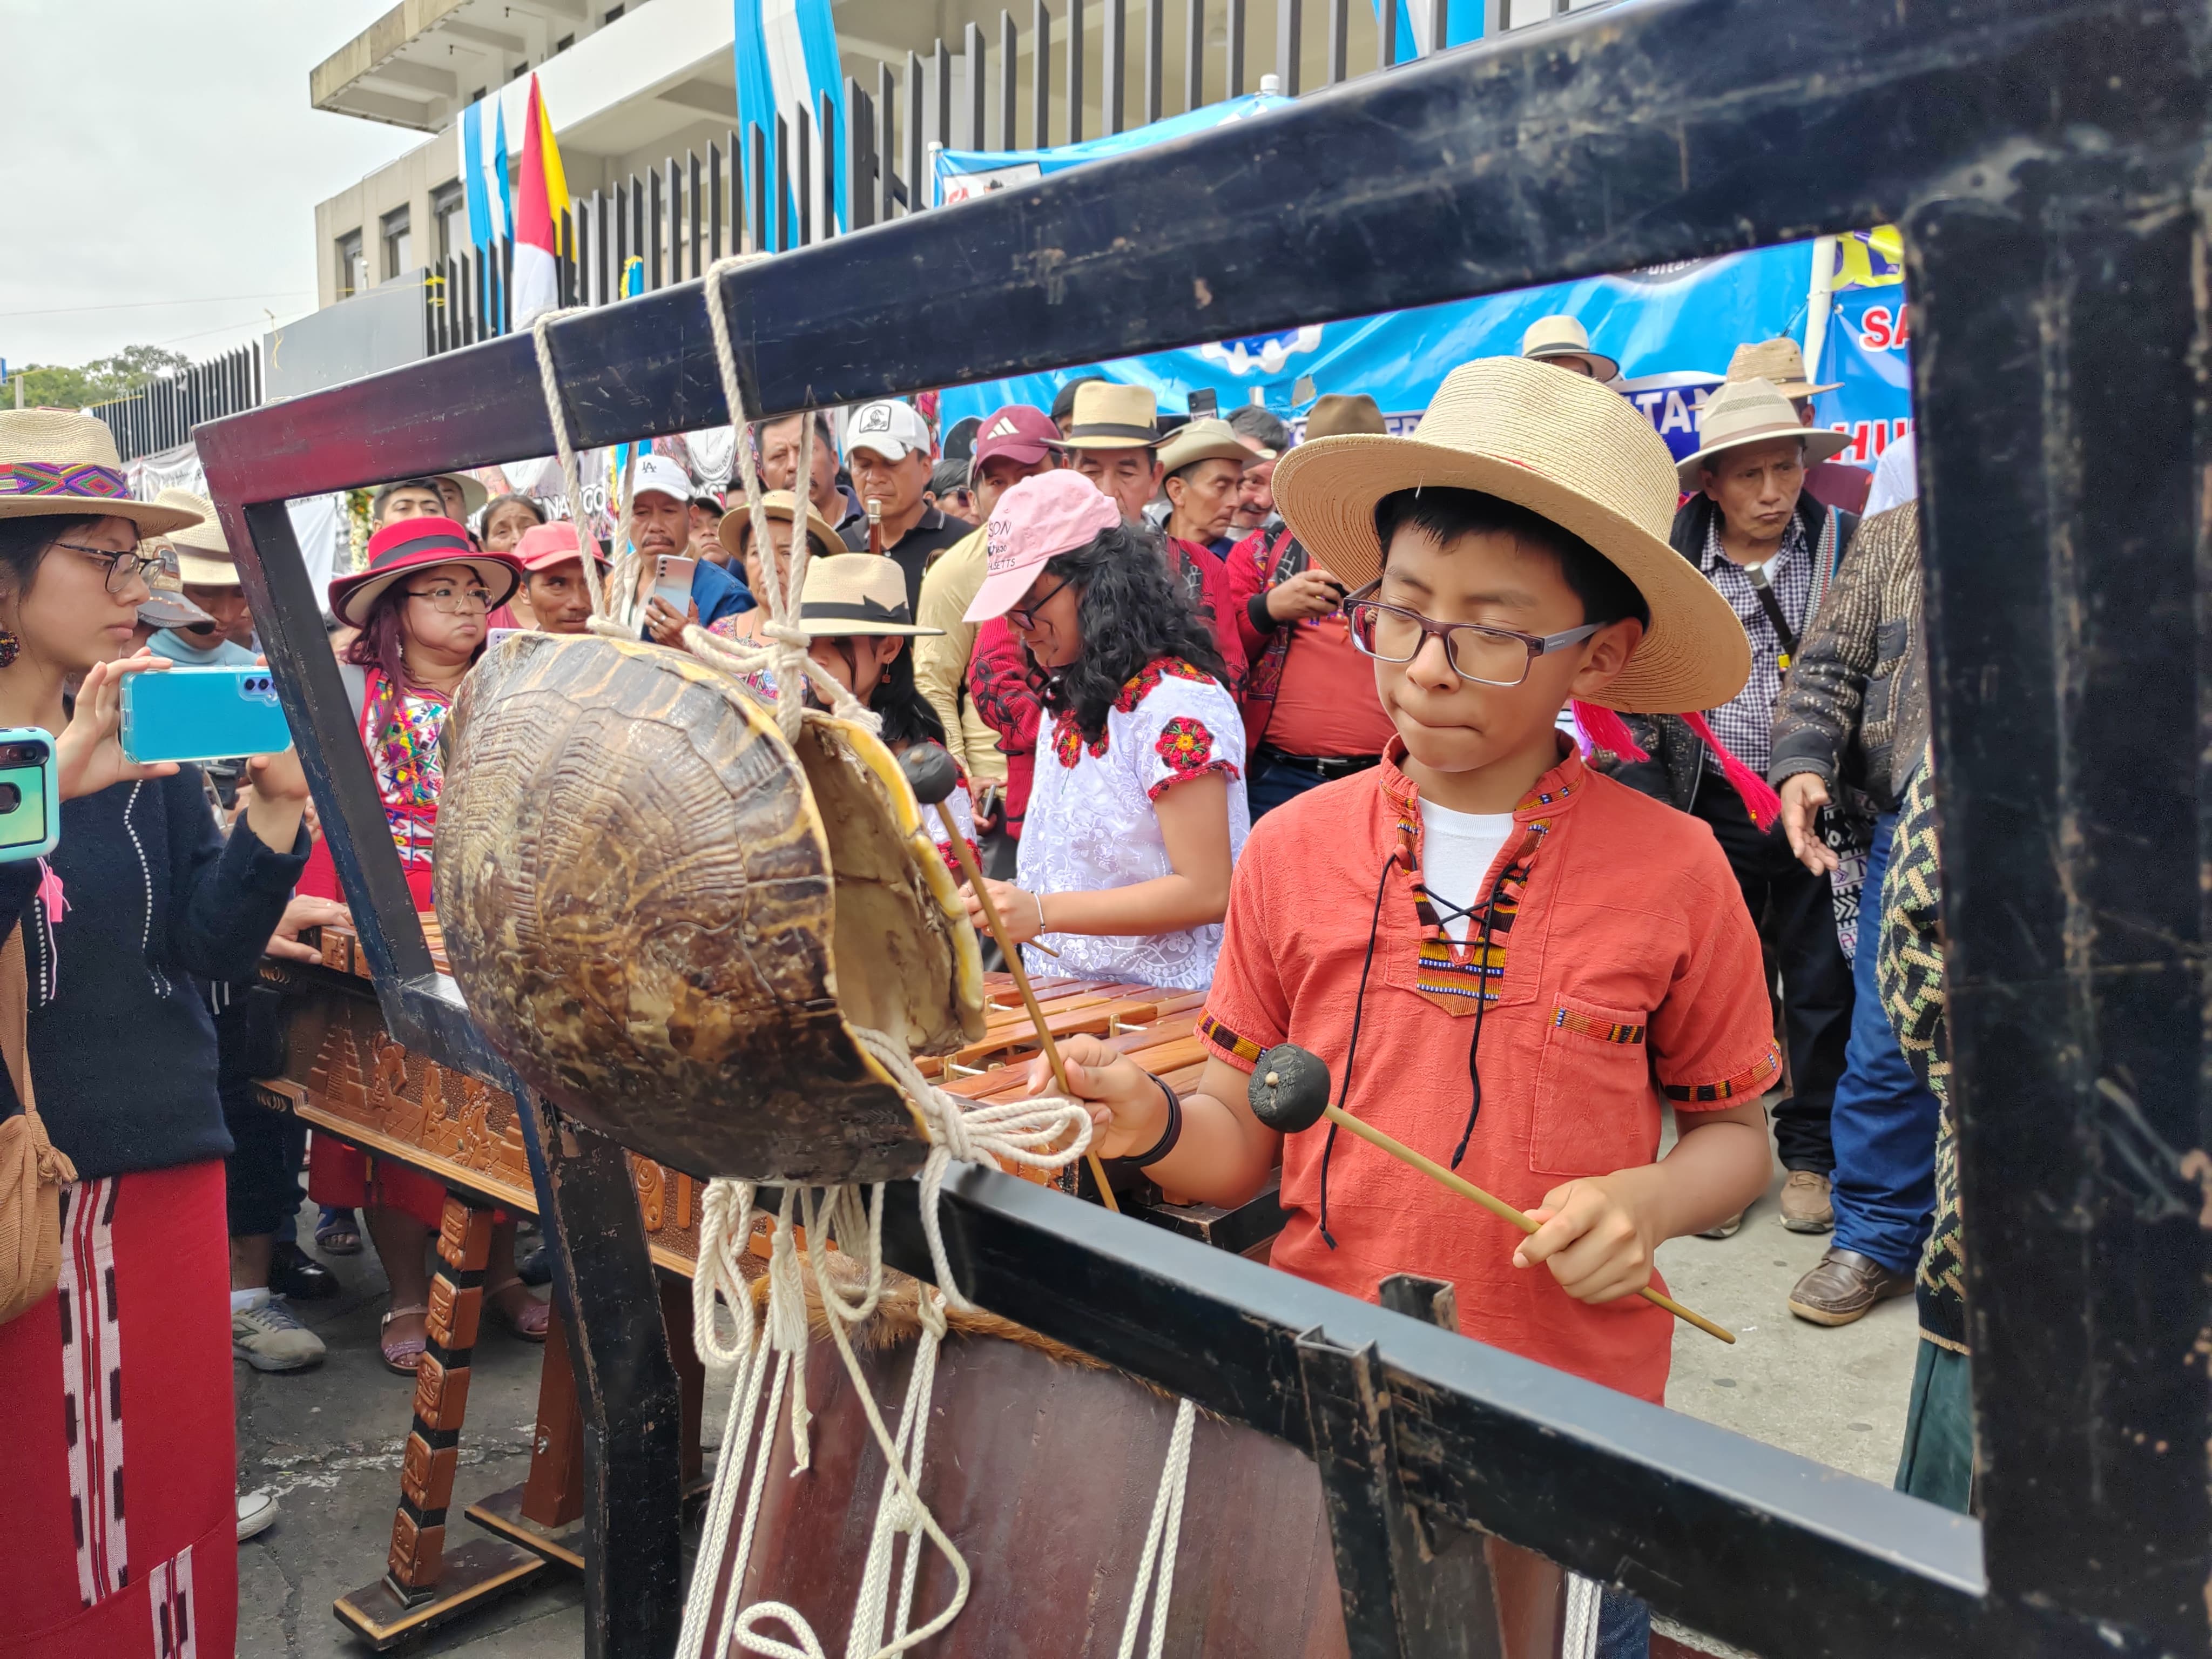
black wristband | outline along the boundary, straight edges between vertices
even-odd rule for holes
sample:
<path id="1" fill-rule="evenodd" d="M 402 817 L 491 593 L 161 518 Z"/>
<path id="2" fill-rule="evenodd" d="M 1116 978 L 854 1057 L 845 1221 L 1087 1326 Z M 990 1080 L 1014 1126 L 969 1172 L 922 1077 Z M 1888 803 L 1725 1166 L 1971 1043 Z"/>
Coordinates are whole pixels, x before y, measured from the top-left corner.
<path id="1" fill-rule="evenodd" d="M 1273 632 L 1280 624 L 1267 607 L 1267 592 L 1252 595 L 1247 603 L 1248 617 L 1255 629 L 1262 633 Z"/>
<path id="2" fill-rule="evenodd" d="M 1183 1123 L 1183 1115 L 1179 1097 L 1165 1081 L 1156 1075 L 1146 1073 L 1147 1076 L 1159 1087 L 1168 1103 L 1168 1121 L 1161 1135 L 1153 1146 L 1142 1155 L 1115 1159 L 1115 1163 L 1139 1169 L 1147 1167 L 1162 1160 L 1174 1151 L 1179 1140 Z"/>

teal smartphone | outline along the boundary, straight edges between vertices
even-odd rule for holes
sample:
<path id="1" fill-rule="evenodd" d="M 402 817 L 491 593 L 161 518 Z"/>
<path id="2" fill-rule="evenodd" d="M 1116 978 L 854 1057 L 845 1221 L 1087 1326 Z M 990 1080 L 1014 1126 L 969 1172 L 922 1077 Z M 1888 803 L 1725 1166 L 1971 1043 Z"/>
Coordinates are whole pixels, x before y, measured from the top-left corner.
<path id="1" fill-rule="evenodd" d="M 53 738 L 41 728 L 0 728 L 0 863 L 43 857 L 56 846 L 59 827 L 58 798 Z"/>
<path id="2" fill-rule="evenodd" d="M 269 670 L 261 666 L 178 667 L 130 675 L 122 682 L 120 742 L 125 757 L 134 763 L 210 761 L 282 751 L 290 746 L 292 738 Z"/>

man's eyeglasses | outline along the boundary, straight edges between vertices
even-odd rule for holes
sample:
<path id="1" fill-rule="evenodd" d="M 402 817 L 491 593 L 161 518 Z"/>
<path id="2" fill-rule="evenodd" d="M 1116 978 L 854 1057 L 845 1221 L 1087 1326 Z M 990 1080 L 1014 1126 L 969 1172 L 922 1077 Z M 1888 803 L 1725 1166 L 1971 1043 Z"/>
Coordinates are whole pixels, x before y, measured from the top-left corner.
<path id="1" fill-rule="evenodd" d="M 1024 631 L 1033 631 L 1037 625 L 1036 614 L 1071 583 L 1073 577 L 1064 579 L 1052 589 L 1029 605 L 1012 607 L 1006 614 L 1016 627 Z"/>
<path id="2" fill-rule="evenodd" d="M 59 546 L 89 559 L 107 563 L 106 590 L 115 596 L 126 592 L 133 582 L 160 568 L 162 562 L 160 554 L 143 554 L 134 550 L 120 551 L 66 543 L 56 543 Z"/>
<path id="3" fill-rule="evenodd" d="M 1462 678 L 1480 684 L 1508 687 L 1523 683 L 1536 657 L 1583 641 L 1604 624 L 1589 624 L 1543 637 L 1482 624 L 1438 623 L 1415 611 L 1364 599 L 1352 599 L 1343 606 L 1353 642 L 1363 653 L 1382 660 L 1401 664 L 1412 662 L 1431 635 L 1443 640 L 1452 670 Z"/>
<path id="4" fill-rule="evenodd" d="M 458 589 L 447 585 L 441 585 L 428 590 L 404 590 L 408 597 L 423 599 L 441 614 L 454 616 L 488 612 L 491 606 L 491 593 L 487 587 L 477 586 Z"/>

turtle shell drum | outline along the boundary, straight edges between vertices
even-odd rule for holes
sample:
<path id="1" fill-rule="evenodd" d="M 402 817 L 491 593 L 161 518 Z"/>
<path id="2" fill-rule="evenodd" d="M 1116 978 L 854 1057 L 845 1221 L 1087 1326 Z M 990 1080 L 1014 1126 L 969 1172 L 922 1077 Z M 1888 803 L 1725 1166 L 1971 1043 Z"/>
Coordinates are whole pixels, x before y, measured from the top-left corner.
<path id="1" fill-rule="evenodd" d="M 682 652 L 640 642 L 525 633 L 495 644 L 464 684 L 446 731 L 448 750 L 434 861 L 435 902 L 453 972 L 472 1016 L 520 1075 L 565 1111 L 650 1158 L 696 1174 L 825 1183 L 878 1181 L 918 1169 L 927 1146 L 907 1103 L 851 1033 L 865 1026 L 927 1054 L 979 1037 L 984 1030 L 980 954 L 951 884 L 893 757 L 872 733 L 853 723 L 810 714 L 796 746 L 737 684 Z"/>

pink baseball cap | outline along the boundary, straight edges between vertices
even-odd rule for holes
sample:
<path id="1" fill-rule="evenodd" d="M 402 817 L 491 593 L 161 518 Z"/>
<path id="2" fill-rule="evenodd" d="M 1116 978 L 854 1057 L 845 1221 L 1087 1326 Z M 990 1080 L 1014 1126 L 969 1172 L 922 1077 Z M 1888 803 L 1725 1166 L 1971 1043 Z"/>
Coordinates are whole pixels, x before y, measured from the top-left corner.
<path id="1" fill-rule="evenodd" d="M 519 561 L 526 572 L 539 572 L 571 560 L 580 562 L 581 552 L 577 530 L 573 521 L 558 520 L 531 527 L 515 546 L 511 556 Z M 602 565 L 606 562 L 594 551 Z"/>
<path id="2" fill-rule="evenodd" d="M 1118 505 L 1077 471 L 1057 470 L 1018 481 L 1002 495 L 986 527 L 987 575 L 963 619 L 975 623 L 1001 617 L 1020 600 L 1041 568 L 1054 556 L 1082 547 L 1122 522 Z"/>

